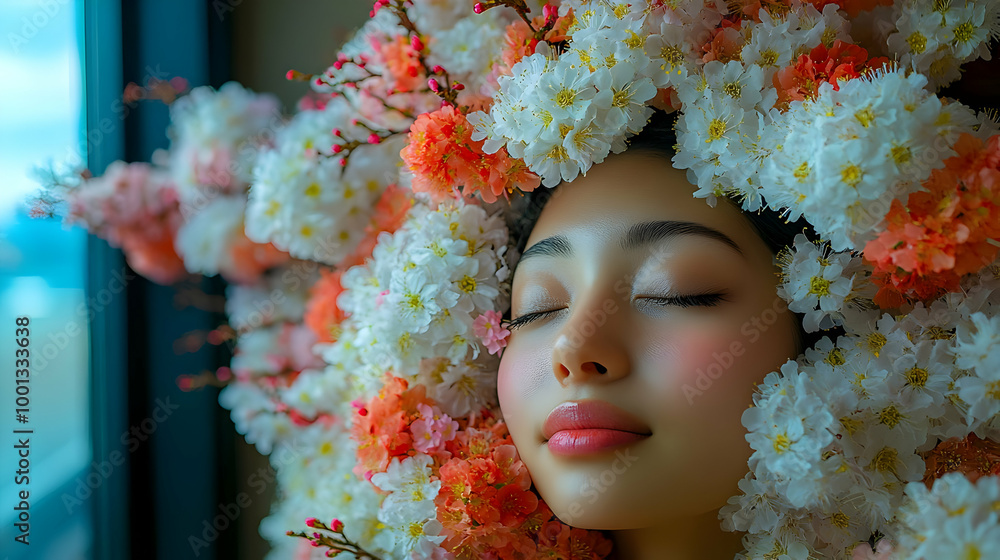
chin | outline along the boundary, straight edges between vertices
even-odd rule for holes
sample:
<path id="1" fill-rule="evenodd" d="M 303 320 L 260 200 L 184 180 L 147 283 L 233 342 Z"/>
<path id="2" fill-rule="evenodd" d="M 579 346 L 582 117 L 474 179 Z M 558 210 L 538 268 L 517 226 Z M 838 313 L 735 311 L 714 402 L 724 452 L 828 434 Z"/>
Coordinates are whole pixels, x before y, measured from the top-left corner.
<path id="1" fill-rule="evenodd" d="M 639 528 L 654 525 L 677 506 L 665 496 L 672 493 L 662 472 L 648 456 L 646 465 L 642 464 L 644 454 L 638 450 L 626 447 L 592 458 L 567 460 L 553 456 L 542 444 L 535 456 L 525 461 L 536 489 L 542 498 L 562 522 L 577 528 L 600 530 L 618 530 Z"/>

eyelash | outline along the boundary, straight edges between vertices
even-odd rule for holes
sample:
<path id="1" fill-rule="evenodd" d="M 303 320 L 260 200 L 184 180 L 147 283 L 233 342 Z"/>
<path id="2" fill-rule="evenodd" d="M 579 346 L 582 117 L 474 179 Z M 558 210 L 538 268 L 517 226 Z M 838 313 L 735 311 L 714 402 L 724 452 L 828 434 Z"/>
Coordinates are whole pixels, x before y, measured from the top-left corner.
<path id="1" fill-rule="evenodd" d="M 725 301 L 725 293 L 709 293 L 705 294 L 683 295 L 667 297 L 655 297 L 641 298 L 651 301 L 660 306 L 674 305 L 684 308 L 695 306 L 700 306 L 709 307 L 718 305 L 720 302 Z M 512 320 L 506 326 L 507 329 L 512 331 L 532 322 L 562 310 L 562 309 L 553 310 L 529 313 Z"/>

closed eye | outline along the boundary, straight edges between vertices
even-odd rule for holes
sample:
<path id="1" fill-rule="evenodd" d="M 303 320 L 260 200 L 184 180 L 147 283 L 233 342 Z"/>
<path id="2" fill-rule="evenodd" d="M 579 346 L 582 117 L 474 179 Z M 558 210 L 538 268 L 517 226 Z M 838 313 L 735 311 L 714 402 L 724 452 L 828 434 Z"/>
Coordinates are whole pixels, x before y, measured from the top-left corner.
<path id="1" fill-rule="evenodd" d="M 520 327 L 542 318 L 546 317 L 565 308 L 559 309 L 549 310 L 524 314 L 515 319 L 511 320 L 506 326 L 507 329 L 512 331 Z"/>
<path id="2" fill-rule="evenodd" d="M 705 294 L 699 294 L 683 295 L 660 297 L 638 297 L 634 300 L 644 300 L 650 303 L 661 307 L 670 306 L 676 306 L 684 308 L 696 306 L 702 306 L 706 307 L 718 305 L 721 301 L 726 301 L 725 297 L 726 293 L 709 293 Z"/>
<path id="3" fill-rule="evenodd" d="M 703 294 L 684 295 L 661 297 L 637 297 L 636 300 L 643 300 L 660 307 L 675 306 L 684 308 L 698 306 L 709 307 L 718 305 L 721 301 L 726 301 L 724 292 Z M 511 331 L 565 309 L 565 308 L 523 314 L 507 323 L 506 328 Z"/>

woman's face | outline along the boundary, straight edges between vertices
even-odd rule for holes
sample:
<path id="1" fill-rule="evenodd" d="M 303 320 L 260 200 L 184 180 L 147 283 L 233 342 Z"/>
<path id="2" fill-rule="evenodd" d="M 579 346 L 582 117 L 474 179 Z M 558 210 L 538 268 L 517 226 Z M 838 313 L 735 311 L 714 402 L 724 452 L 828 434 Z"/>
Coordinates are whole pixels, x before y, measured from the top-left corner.
<path id="1" fill-rule="evenodd" d="M 750 451 L 740 417 L 751 402 L 754 384 L 796 354 L 794 316 L 776 294 L 776 271 L 768 248 L 737 209 L 721 201 L 715 209 L 695 197 L 683 173 L 662 156 L 628 153 L 608 159 L 574 182 L 562 185 L 545 207 L 532 232 L 513 279 L 511 315 L 516 324 L 501 360 L 498 383 L 500 406 L 518 450 L 540 494 L 562 521 L 578 527 L 611 530 L 641 528 L 718 509 L 737 491 L 737 482 L 745 475 Z"/>

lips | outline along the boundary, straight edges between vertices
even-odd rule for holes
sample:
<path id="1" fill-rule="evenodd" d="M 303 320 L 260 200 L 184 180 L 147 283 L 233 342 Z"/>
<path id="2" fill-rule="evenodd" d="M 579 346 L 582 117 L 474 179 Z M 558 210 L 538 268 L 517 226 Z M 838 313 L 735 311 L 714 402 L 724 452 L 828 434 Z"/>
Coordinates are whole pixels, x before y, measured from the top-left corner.
<path id="1" fill-rule="evenodd" d="M 649 427 L 622 409 L 605 401 L 593 400 L 566 402 L 556 407 L 548 416 L 543 426 L 543 435 L 550 451 L 562 455 L 585 455 L 603 452 L 624 445 L 642 440 L 652 434 Z"/>

